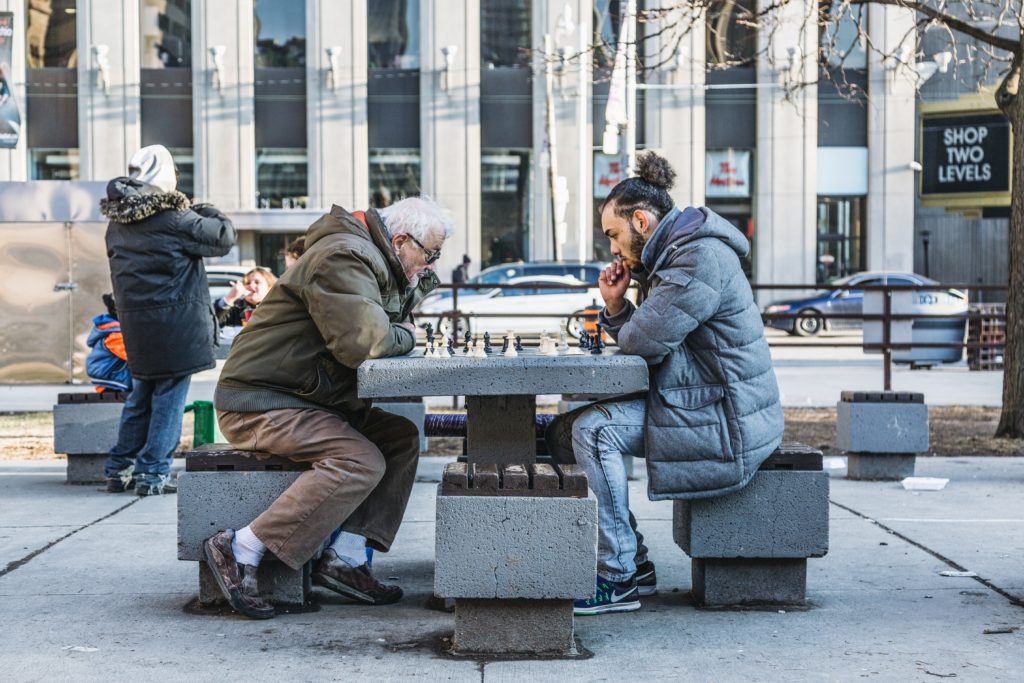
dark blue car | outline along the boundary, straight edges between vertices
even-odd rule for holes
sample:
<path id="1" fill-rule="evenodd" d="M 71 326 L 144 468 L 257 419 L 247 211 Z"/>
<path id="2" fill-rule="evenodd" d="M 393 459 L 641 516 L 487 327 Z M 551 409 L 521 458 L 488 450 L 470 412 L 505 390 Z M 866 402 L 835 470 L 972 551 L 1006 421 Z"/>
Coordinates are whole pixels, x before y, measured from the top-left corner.
<path id="1" fill-rule="evenodd" d="M 876 272 L 863 272 L 832 281 L 831 288 L 818 291 L 811 296 L 773 302 L 764 308 L 765 314 L 797 314 L 797 318 L 780 318 L 766 321 L 766 326 L 785 331 L 796 336 L 813 336 L 825 330 L 861 329 L 864 322 L 860 319 L 826 319 L 824 315 L 833 314 L 862 315 L 864 291 L 860 287 L 884 285 L 936 285 L 937 281 L 912 273 Z M 964 313 L 967 307 L 965 294 L 956 289 L 915 293 L 914 307 L 926 307 L 932 305 L 942 305 L 946 307 L 957 302 L 963 302 Z M 851 289 L 839 289 L 835 286 L 851 286 Z"/>

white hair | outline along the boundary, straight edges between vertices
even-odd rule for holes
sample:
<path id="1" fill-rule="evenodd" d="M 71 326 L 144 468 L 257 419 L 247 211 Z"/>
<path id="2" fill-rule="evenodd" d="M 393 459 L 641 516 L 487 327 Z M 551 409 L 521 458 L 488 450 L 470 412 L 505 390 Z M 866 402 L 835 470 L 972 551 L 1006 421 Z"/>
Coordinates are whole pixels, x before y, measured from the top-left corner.
<path id="1" fill-rule="evenodd" d="M 384 221 L 387 229 L 392 236 L 408 234 L 424 243 L 431 236 L 441 232 L 445 240 L 454 234 L 454 225 L 447 211 L 427 196 L 423 195 L 403 199 L 377 211 Z"/>

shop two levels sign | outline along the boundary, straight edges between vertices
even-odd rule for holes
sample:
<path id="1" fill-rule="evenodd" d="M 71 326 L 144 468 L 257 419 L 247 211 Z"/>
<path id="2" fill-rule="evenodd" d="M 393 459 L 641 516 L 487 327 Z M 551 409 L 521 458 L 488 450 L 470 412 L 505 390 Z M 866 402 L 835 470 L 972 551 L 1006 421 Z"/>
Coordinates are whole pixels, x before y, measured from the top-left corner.
<path id="1" fill-rule="evenodd" d="M 1010 129 L 1008 120 L 1001 113 L 979 113 L 975 114 L 955 114 L 927 115 L 922 118 L 921 151 L 921 198 L 964 197 L 977 196 L 981 203 L 991 203 L 984 200 L 1008 193 L 1010 189 Z"/>

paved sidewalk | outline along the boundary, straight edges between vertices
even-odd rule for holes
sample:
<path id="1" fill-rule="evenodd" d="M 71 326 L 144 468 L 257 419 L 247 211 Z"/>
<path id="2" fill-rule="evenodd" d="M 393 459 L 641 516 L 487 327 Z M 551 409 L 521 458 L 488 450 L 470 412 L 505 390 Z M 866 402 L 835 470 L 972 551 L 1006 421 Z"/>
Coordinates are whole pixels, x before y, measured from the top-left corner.
<path id="1" fill-rule="evenodd" d="M 392 553 L 377 556 L 376 569 L 382 577 L 398 577 L 408 593 L 399 605 L 376 608 L 352 605 L 323 592 L 321 610 L 256 622 L 228 616 L 193 616 L 182 610 L 196 592 L 196 564 L 176 561 L 175 496 L 142 499 L 63 484 L 63 461 L 0 462 L 0 613 L 3 625 L 0 652 L 4 680 L 252 680 L 389 680 L 417 677 L 433 680 L 577 680 L 812 681 L 831 680 L 932 681 L 955 675 L 958 681 L 1020 681 L 1024 670 L 1024 607 L 1013 605 L 1008 595 L 1024 600 L 1024 458 L 919 459 L 918 474 L 952 479 L 943 492 L 914 493 L 891 483 L 850 482 L 832 475 L 831 550 L 826 558 L 809 562 L 808 593 L 814 606 L 806 611 L 705 611 L 690 605 L 689 559 L 671 542 L 671 504 L 647 502 L 642 481 L 631 484 L 633 505 L 657 563 L 660 593 L 635 613 L 577 619 L 577 635 L 594 656 L 582 661 L 457 662 L 436 655 L 432 645 L 453 628 L 453 615 L 423 608 L 432 586 L 434 485 L 443 459 L 424 459 L 405 521 Z M 977 572 L 984 581 L 940 576 L 955 565 Z M 1022 628 L 1014 633 L 985 635 L 984 629 Z"/>

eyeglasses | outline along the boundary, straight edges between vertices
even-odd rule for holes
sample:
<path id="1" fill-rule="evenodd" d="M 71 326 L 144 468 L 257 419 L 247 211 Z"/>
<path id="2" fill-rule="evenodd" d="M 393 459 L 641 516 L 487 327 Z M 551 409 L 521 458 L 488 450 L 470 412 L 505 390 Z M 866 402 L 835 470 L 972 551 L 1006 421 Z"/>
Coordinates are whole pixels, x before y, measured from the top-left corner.
<path id="1" fill-rule="evenodd" d="M 441 252 L 440 249 L 436 250 L 428 250 L 420 241 L 410 234 L 406 234 L 424 253 L 426 257 L 425 262 L 427 264 L 431 264 L 439 260 L 441 256 Z"/>

